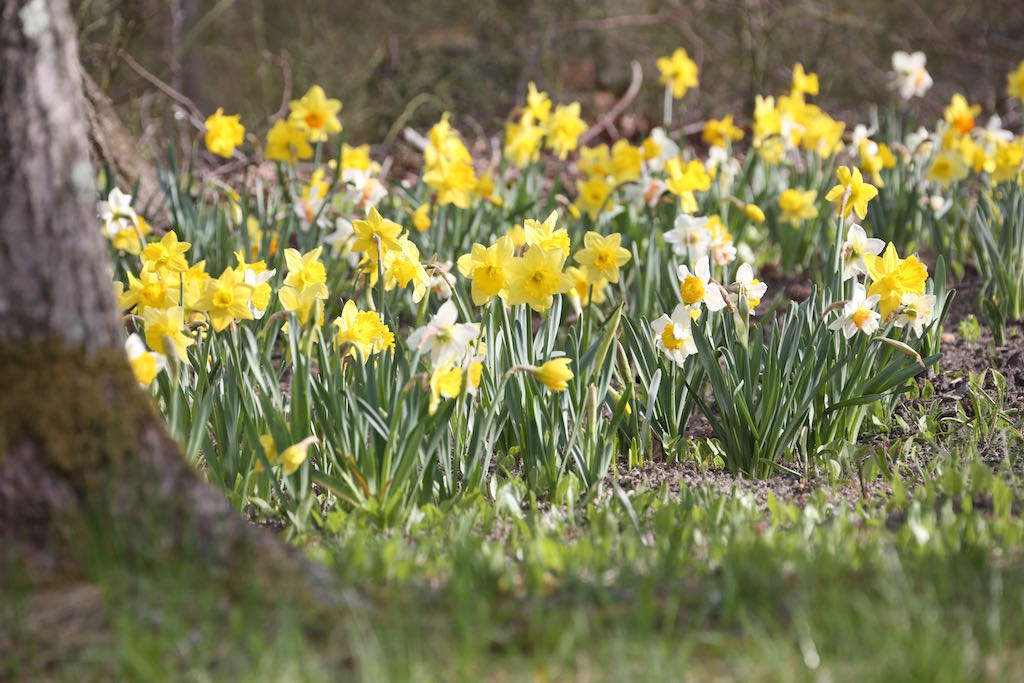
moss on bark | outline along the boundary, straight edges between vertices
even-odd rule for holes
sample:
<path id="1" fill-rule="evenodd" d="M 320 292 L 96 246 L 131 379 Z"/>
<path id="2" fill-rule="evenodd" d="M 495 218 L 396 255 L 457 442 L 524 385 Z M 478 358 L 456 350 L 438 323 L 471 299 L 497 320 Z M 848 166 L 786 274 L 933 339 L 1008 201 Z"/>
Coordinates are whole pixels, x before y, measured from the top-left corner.
<path id="1" fill-rule="evenodd" d="M 35 447 L 47 467 L 69 478 L 74 485 L 86 484 L 91 473 L 137 454 L 139 430 L 145 422 L 157 419 L 151 400 L 139 387 L 122 351 L 113 349 L 87 355 L 79 348 L 68 348 L 58 343 L 5 343 L 0 345 L 0 466 L 9 450 L 27 441 Z"/>

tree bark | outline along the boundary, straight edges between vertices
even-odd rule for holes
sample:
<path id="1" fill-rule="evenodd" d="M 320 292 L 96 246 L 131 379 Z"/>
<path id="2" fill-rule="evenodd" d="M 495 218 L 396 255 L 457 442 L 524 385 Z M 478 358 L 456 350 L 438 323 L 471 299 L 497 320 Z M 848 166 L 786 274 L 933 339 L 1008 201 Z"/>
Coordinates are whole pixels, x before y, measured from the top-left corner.
<path id="1" fill-rule="evenodd" d="M 107 255 L 95 212 L 94 172 L 88 158 L 88 134 L 75 35 L 66 0 L 0 0 L 0 291 L 0 570 L 15 561 L 44 577 L 55 579 L 83 572 L 79 545 L 83 530 L 111 545 L 113 558 L 132 557 L 146 566 L 179 556 L 185 550 L 228 575 L 240 568 L 275 580 L 308 570 L 285 545 L 237 516 L 224 497 L 200 480 L 167 433 L 150 397 L 137 385 L 123 349 L 125 332 L 116 307 Z"/>

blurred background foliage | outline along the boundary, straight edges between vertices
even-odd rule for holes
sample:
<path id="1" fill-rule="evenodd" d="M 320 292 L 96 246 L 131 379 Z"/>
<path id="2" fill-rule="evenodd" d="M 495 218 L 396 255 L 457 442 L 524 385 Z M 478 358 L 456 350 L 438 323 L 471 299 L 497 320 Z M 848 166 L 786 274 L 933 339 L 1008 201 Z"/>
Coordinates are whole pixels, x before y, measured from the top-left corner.
<path id="1" fill-rule="evenodd" d="M 887 101 L 886 76 L 894 49 L 925 50 L 936 85 L 922 107 L 937 116 L 953 92 L 961 91 L 984 106 L 986 114 L 1006 110 L 1005 75 L 1024 55 L 1024 2 L 1017 0 L 838 0 L 787 2 L 776 0 L 388 0 L 292 0 L 288 2 L 260 0 L 76 0 L 75 5 L 85 66 L 112 98 L 122 118 L 145 142 L 160 143 L 173 115 L 172 102 L 120 56 L 126 52 L 143 68 L 195 102 L 205 115 L 221 105 L 228 113 L 240 112 L 247 127 L 261 136 L 287 93 L 296 98 L 315 82 L 345 103 L 342 116 L 350 142 L 392 142 L 406 124 L 424 130 L 448 109 L 466 134 L 496 134 L 533 79 L 557 101 L 580 100 L 589 121 L 609 108 L 629 85 L 631 59 L 642 65 L 645 85 L 619 130 L 627 135 L 659 124 L 662 98 L 654 59 L 682 45 L 701 66 L 699 91 L 686 97 L 683 123 L 732 112 L 746 122 L 756 94 L 776 94 L 786 89 L 794 61 L 820 73 L 822 89 L 818 102 L 835 115 L 863 120 L 869 103 Z"/>

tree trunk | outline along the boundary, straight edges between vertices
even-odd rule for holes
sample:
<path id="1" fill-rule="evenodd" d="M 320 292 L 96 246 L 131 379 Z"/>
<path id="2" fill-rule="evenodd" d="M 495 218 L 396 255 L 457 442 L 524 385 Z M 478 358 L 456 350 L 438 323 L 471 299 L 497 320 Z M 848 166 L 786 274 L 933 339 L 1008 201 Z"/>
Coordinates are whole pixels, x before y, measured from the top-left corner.
<path id="1" fill-rule="evenodd" d="M 278 539 L 249 525 L 231 509 L 225 498 L 201 481 L 164 429 L 151 399 L 137 385 L 123 349 L 125 332 L 116 308 L 106 251 L 95 213 L 94 172 L 88 157 L 88 137 L 75 35 L 66 0 L 0 0 L 0 264 L 0 572 L 13 560 L 37 576 L 59 578 L 83 572 L 77 540 L 101 538 L 118 560 L 130 557 L 148 567 L 186 551 L 227 574 L 246 566 L 246 574 L 280 578 L 306 569 Z"/>

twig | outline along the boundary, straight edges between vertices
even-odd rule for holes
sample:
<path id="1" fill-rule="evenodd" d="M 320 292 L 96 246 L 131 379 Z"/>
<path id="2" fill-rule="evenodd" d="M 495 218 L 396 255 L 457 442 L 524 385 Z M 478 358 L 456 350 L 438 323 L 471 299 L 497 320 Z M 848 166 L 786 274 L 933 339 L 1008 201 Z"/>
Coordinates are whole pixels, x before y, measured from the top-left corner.
<path id="1" fill-rule="evenodd" d="M 204 119 L 200 111 L 193 101 L 166 83 L 146 69 L 136 61 L 123 49 L 118 49 L 117 54 L 133 71 L 187 110 L 192 125 L 201 131 L 205 129 Z"/>
<path id="2" fill-rule="evenodd" d="M 281 54 L 278 60 L 282 70 L 283 87 L 281 104 L 278 110 L 272 116 L 267 119 L 267 123 L 282 118 L 288 110 L 288 106 L 292 96 L 292 86 L 293 88 L 292 74 L 290 66 L 290 54 L 286 49 L 282 49 Z M 271 59 L 273 55 L 268 55 Z"/>
<path id="3" fill-rule="evenodd" d="M 597 136 L 603 131 L 607 131 L 614 136 L 616 132 L 614 126 L 614 122 L 629 106 L 639 93 L 642 83 L 642 69 L 640 63 L 634 60 L 631 64 L 631 82 L 626 92 L 602 118 L 579 138 L 578 145 L 582 146 L 586 144 Z"/>

